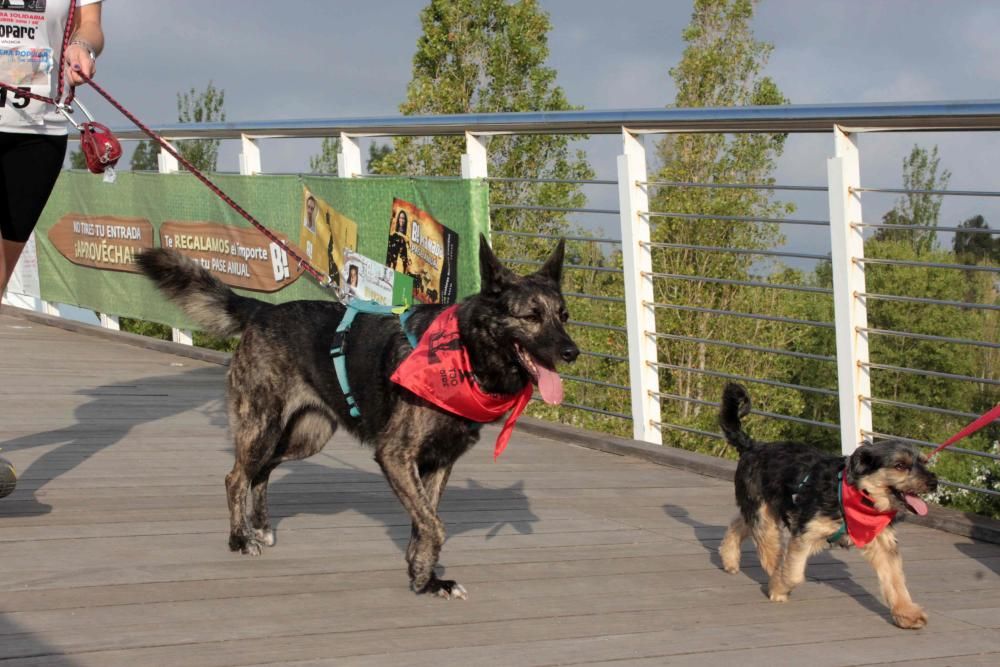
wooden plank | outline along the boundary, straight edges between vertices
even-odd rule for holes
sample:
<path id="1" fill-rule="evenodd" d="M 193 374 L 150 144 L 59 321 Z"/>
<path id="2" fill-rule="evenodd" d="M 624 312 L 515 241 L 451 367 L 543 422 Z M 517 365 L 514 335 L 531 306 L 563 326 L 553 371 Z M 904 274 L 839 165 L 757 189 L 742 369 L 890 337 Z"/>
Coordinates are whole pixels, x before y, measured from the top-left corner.
<path id="1" fill-rule="evenodd" d="M 744 544 L 744 572 L 734 576 L 721 572 L 716 549 L 734 510 L 732 483 L 519 432 L 499 462 L 493 463 L 489 446 L 498 430 L 486 428 L 482 443 L 459 462 L 441 508 L 450 535 L 442 555 L 443 572 L 468 586 L 471 600 L 456 603 L 415 596 L 407 590 L 403 556 L 409 523 L 366 449 L 340 433 L 319 456 L 277 470 L 270 498 L 280 543 L 258 559 L 229 554 L 225 542 L 228 521 L 222 481 L 232 462 L 223 397 L 224 367 L 37 325 L 28 330 L 11 327 L 22 321 L 0 315 L 0 347 L 5 357 L 5 381 L 0 389 L 0 445 L 23 473 L 17 492 L 0 501 L 0 659 L 4 665 L 81 665 L 409 664 L 714 664 L 738 659 L 743 667 L 760 664 L 987 664 L 980 656 L 999 653 L 1000 548 L 909 524 L 900 529 L 909 588 L 931 616 L 930 626 L 914 634 L 892 626 L 874 574 L 858 553 L 826 552 L 810 561 L 807 580 L 785 605 L 768 602 L 761 588 L 765 579 L 750 543 Z"/>

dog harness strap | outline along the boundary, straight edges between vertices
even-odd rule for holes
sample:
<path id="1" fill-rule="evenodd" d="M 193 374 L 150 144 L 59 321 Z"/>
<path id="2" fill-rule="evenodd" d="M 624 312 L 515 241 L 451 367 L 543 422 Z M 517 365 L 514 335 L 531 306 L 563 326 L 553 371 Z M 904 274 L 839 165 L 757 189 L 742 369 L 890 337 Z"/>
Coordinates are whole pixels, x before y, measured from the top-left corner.
<path id="1" fill-rule="evenodd" d="M 347 335 L 357 314 L 362 313 L 381 315 L 398 314 L 403 331 L 412 347 L 416 347 L 417 343 L 415 336 L 406 329 L 406 321 L 411 313 L 408 305 L 398 306 L 388 306 L 369 300 L 352 300 L 346 307 L 345 313 L 336 330 L 331 345 L 330 354 L 338 381 L 349 408 L 350 415 L 355 418 L 360 417 L 361 413 L 350 387 L 344 350 Z"/>
<path id="2" fill-rule="evenodd" d="M 846 514 L 842 523 L 837 532 L 827 538 L 828 543 L 833 544 L 837 543 L 844 536 L 847 531 L 847 527 Z M 838 491 L 838 504 L 841 508 L 843 513 L 843 500 L 842 487 L 843 469 L 838 474 L 838 479 L 837 483 Z"/>
<path id="3" fill-rule="evenodd" d="M 360 411 L 350 390 L 344 348 L 347 334 L 359 310 L 348 306 L 335 332 L 330 352 L 337 378 L 349 408 L 350 415 L 356 418 L 360 417 Z"/>

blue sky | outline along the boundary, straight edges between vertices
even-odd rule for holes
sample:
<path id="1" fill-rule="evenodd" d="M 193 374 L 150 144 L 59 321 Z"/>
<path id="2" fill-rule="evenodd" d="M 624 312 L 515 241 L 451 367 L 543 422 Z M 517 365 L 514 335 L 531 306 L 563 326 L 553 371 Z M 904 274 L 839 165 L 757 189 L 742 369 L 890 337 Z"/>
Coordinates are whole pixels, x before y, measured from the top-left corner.
<path id="1" fill-rule="evenodd" d="M 358 117 L 396 113 L 409 78 L 423 0 L 261 2 L 257 0 L 214 2 L 144 0 L 107 0 L 104 8 L 107 48 L 100 61 L 99 81 L 147 124 L 176 122 L 176 92 L 212 83 L 225 91 L 228 120 Z M 794 104 L 996 98 L 1000 76 L 1000 2 L 908 0 L 763 0 L 752 23 L 757 37 L 775 45 L 767 72 Z M 550 62 L 570 102 L 592 109 L 660 107 L 672 102 L 674 92 L 668 69 L 679 60 L 683 46 L 679 35 L 691 16 L 689 0 L 624 0 L 617 2 L 542 0 L 551 17 Z M 911 134 L 863 138 L 862 177 L 870 185 L 899 185 L 901 160 L 914 143 L 940 146 L 943 165 L 953 171 L 952 188 L 994 188 L 997 140 L 993 133 L 956 135 Z M 785 183 L 822 183 L 832 140 L 827 135 L 791 138 L 776 175 Z M 263 159 L 264 171 L 304 171 L 319 141 L 265 142 Z M 616 140 L 605 137 L 589 148 L 599 176 L 613 176 Z M 986 208 L 980 200 L 946 203 L 942 221 L 952 223 Z M 86 91 L 81 94 L 105 124 L 121 128 L 127 121 Z M 235 147 L 223 147 L 221 169 L 236 170 Z M 880 213 L 892 200 L 872 201 Z M 803 200 L 804 214 L 817 206 Z"/>

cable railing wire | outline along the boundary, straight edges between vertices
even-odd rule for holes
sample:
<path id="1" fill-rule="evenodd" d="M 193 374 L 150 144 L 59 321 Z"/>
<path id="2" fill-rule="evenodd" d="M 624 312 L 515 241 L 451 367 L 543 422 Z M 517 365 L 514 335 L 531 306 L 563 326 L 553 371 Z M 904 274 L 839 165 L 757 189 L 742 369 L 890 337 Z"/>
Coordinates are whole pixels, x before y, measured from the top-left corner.
<path id="1" fill-rule="evenodd" d="M 786 415 L 754 409 L 749 413 L 769 418 L 812 426 L 825 428 L 835 430 L 839 429 L 839 425 Z M 721 404 L 717 402 L 661 392 L 650 392 L 651 396 L 661 401 L 666 400 L 673 400 L 712 407 L 716 409 L 720 408 Z"/>
<path id="2" fill-rule="evenodd" d="M 493 229 L 490 234 L 495 235 L 522 238 L 532 238 L 552 240 L 559 240 L 587 242 L 614 244 L 621 244 L 621 239 L 595 237 L 579 236 L 560 234 L 549 234 L 511 231 Z"/>
<path id="3" fill-rule="evenodd" d="M 917 369 L 886 364 L 866 362 L 858 362 L 859 367 L 868 369 L 889 371 L 893 372 L 931 377 L 982 384 L 993 386 L 1000 386 L 1000 380 L 963 375 L 923 369 Z"/>
<path id="4" fill-rule="evenodd" d="M 865 257 L 856 257 L 851 260 L 857 264 L 870 265 L 882 265 L 921 268 L 947 269 L 969 271 L 978 271 L 996 273 L 1000 273 L 1000 267 L 981 265 L 955 264 L 947 263 L 923 262 L 915 261 Z"/>
<path id="5" fill-rule="evenodd" d="M 662 369 L 706 375 L 719 378 L 760 384 L 827 396 L 838 397 L 838 391 L 811 387 L 773 380 L 743 376 L 726 372 L 695 368 L 661 362 L 646 362 L 650 367 Z"/>
<path id="6" fill-rule="evenodd" d="M 666 181 L 637 181 L 637 185 L 652 187 L 680 187 L 689 188 L 722 189 L 759 190 L 769 191 L 773 190 L 784 191 L 797 191 L 828 192 L 828 186 L 797 185 L 741 184 L 700 183 L 692 182 Z"/>
<path id="7" fill-rule="evenodd" d="M 849 189 L 853 192 L 865 192 L 891 194 L 914 194 L 927 195 L 989 197 L 1000 197 L 1000 191 L 968 190 L 915 189 L 899 188 L 889 188 L 867 187 L 858 186 Z"/>
<path id="8" fill-rule="evenodd" d="M 922 412 L 930 412 L 966 420 L 975 420 L 979 415 L 972 413 L 933 406 L 928 406 L 890 399 L 863 396 L 859 399 L 872 405 L 881 405 Z"/>
<path id="9" fill-rule="evenodd" d="M 861 327 L 857 327 L 857 331 L 863 333 L 915 339 L 933 342 L 938 342 L 954 344 L 979 346 L 991 349 L 1000 349 L 1000 343 L 942 336 L 899 331 L 875 328 Z"/>
<path id="10" fill-rule="evenodd" d="M 651 218 L 670 218 L 686 220 L 713 220 L 725 222 L 742 222 L 765 223 L 786 224 L 829 227 L 829 220 L 819 220 L 765 217 L 689 213 L 669 212 L 648 212 L 639 212 L 639 215 L 650 219 L 651 224 L 658 224 Z"/>
<path id="11" fill-rule="evenodd" d="M 1000 234 L 1000 229 L 986 228 L 970 228 L 954 226 L 920 225 L 876 223 L 856 222 L 858 223 L 850 223 L 852 227 L 862 228 L 866 229 L 908 231 L 916 230 L 921 231 L 954 232 L 968 234 Z"/>
<path id="12" fill-rule="evenodd" d="M 795 325 L 829 329 L 833 330 L 836 326 L 832 323 L 762 314 L 753 313 L 679 304 L 643 301 L 643 306 L 659 309 L 665 309 L 704 314 L 728 316 Z"/>
<path id="13" fill-rule="evenodd" d="M 922 440 L 870 431 L 865 430 L 861 432 L 867 437 L 875 439 L 897 440 L 929 449 L 936 449 L 938 444 L 933 443 Z M 1000 461 L 1000 455 L 994 454 L 990 452 L 984 452 L 952 445 L 947 448 L 947 452 L 980 457 Z"/>
<path id="14" fill-rule="evenodd" d="M 984 304 L 927 298 L 896 295 L 890 295 L 875 293 L 860 292 L 855 294 L 857 297 L 884 301 L 953 307 L 962 308 L 973 310 L 981 310 L 1000 311 L 1000 305 Z"/>
<path id="15" fill-rule="evenodd" d="M 538 211 L 554 212 L 573 213 L 586 213 L 599 214 L 620 215 L 619 209 L 604 209 L 580 207 L 560 207 L 536 205 L 502 204 L 490 204 L 489 208 L 492 210 L 515 210 Z"/>
<path id="16" fill-rule="evenodd" d="M 832 295 L 833 290 L 829 288 L 766 282 L 696 276 L 684 274 L 676 274 L 656 272 L 642 272 L 643 276 L 655 278 L 696 282 L 725 285 L 766 288 L 791 291 Z"/>
<path id="17" fill-rule="evenodd" d="M 664 339 L 719 346 L 765 354 L 773 354 L 783 356 L 827 362 L 837 361 L 835 356 L 807 353 L 790 350 L 782 350 L 735 342 L 701 338 L 677 334 L 670 334 L 658 332 L 652 333 L 647 331 L 646 334 L 658 339 Z"/>
<path id="18" fill-rule="evenodd" d="M 643 241 L 638 245 L 654 249 L 671 249 L 686 250 L 760 256 L 767 256 L 791 258 L 821 260 L 826 260 L 830 258 L 829 254 L 799 253 L 759 249 L 730 248 L 717 246 L 708 246 L 672 243 L 660 242 L 649 242 Z"/>

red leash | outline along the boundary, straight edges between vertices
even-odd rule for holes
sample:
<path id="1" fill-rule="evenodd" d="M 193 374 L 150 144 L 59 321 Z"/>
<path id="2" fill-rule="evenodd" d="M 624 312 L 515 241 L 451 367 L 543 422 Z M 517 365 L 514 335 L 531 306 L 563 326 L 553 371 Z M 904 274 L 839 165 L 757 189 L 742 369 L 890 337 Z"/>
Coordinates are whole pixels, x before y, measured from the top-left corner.
<path id="1" fill-rule="evenodd" d="M 928 457 L 928 460 L 947 447 L 964 438 L 980 430 L 994 421 L 1000 418 L 1000 403 L 992 409 L 972 422 L 935 449 Z"/>
<path id="2" fill-rule="evenodd" d="M 293 257 L 304 270 L 309 273 L 318 281 L 321 286 L 326 287 L 331 284 L 332 278 L 328 275 L 324 275 L 251 215 L 224 192 L 153 130 L 149 128 L 133 115 L 106 91 L 91 79 L 81 72 L 77 72 L 91 87 L 101 95 L 137 127 L 176 159 L 207 187 L 238 213 L 259 231 Z"/>
<path id="3" fill-rule="evenodd" d="M 100 173 L 116 162 L 121 153 L 117 140 L 106 127 L 93 121 L 77 124 L 69 115 L 76 90 L 72 86 L 65 101 L 61 101 L 64 89 L 64 66 L 65 52 L 71 37 L 76 2 L 70 3 L 60 58 L 56 98 L 46 97 L 0 82 L 0 87 L 19 95 L 55 106 L 81 131 L 81 147 L 88 161 L 88 165 L 93 173 Z M 176 159 L 197 178 L 266 237 L 281 248 L 297 261 L 298 265 L 313 276 L 324 288 L 333 283 L 330 275 L 324 275 L 234 201 L 159 135 L 142 123 L 99 85 L 80 70 L 75 70 L 79 76 L 149 137 Z M 89 118 L 89 113 L 81 105 L 81 109 Z"/>

